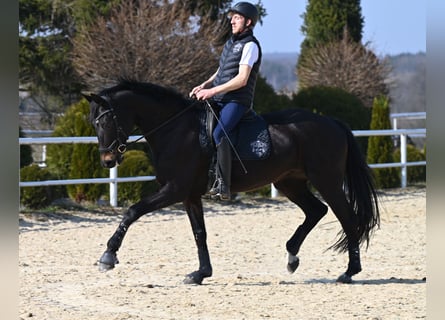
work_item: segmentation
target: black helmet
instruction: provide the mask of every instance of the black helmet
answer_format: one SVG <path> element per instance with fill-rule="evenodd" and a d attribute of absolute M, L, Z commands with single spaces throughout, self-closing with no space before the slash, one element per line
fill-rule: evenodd
<path fill-rule="evenodd" d="M 252 23 L 252 28 L 257 23 L 259 16 L 259 14 L 256 6 L 250 3 L 246 2 L 240 2 L 236 4 L 229 10 L 229 13 L 232 12 L 238 13 L 248 19 L 251 19 Z"/>

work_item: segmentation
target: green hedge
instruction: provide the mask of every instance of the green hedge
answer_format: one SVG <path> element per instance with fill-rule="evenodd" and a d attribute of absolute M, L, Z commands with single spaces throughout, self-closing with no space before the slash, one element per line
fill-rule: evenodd
<path fill-rule="evenodd" d="M 145 152 L 138 150 L 128 150 L 124 156 L 124 160 L 118 168 L 119 177 L 127 177 L 142 176 L 155 175 L 154 170 Z M 158 190 L 158 183 L 155 181 L 143 181 L 139 182 L 126 182 L 118 184 L 118 202 L 122 204 L 129 204 L 137 202 L 143 197 L 153 193 Z"/>
<path fill-rule="evenodd" d="M 98 148 L 96 144 L 53 144 L 47 146 L 47 158 L 46 162 L 51 173 L 59 179 L 101 178 L 110 176 L 108 170 L 101 167 L 99 156 Z M 58 137 L 83 136 L 96 136 L 94 128 L 89 121 L 89 104 L 84 98 L 81 101 L 69 107 L 63 116 L 59 118 L 54 129 L 53 136 Z M 78 202 L 84 200 L 91 201 L 95 201 L 105 194 L 107 187 L 105 184 L 82 184 L 80 185 L 70 185 L 66 186 L 69 197 Z"/>
<path fill-rule="evenodd" d="M 29 145 L 20 145 L 20 168 L 22 168 L 29 165 L 33 163 L 32 150 L 31 146 Z M 20 126 L 19 129 L 19 137 L 25 137 L 21 128 Z"/>
<path fill-rule="evenodd" d="M 38 209 L 46 207 L 54 200 L 65 195 L 62 188 L 58 186 L 40 186 L 36 187 L 20 187 L 20 203 L 24 206 L 29 209 Z M 27 166 L 20 169 L 20 181 L 37 181 L 52 180 L 53 177 L 49 170 L 45 168 L 41 168 L 37 165 L 33 164 L 34 165 Z"/>
<path fill-rule="evenodd" d="M 367 162 L 371 164 L 386 163 L 394 162 L 394 158 L 393 154 L 394 150 L 394 145 L 391 136 L 370 136 L 368 142 Z M 372 114 L 371 124 L 370 126 L 371 130 L 376 130 L 391 129 L 389 99 L 385 95 L 374 99 Z M 374 168 L 373 171 L 377 188 L 392 188 L 400 186 L 400 177 L 398 168 Z"/>
<path fill-rule="evenodd" d="M 356 130 L 365 130 L 369 129 L 371 113 L 356 96 L 346 91 L 339 88 L 320 86 L 314 86 L 300 90 L 297 94 L 293 96 L 293 105 L 306 109 L 315 113 L 324 115 L 336 118 L 348 124 L 351 129 Z"/>
<path fill-rule="evenodd" d="M 353 130 L 365 130 L 369 129 L 371 115 L 371 111 L 363 105 L 359 98 L 348 92 L 339 88 L 320 86 L 314 86 L 300 90 L 297 94 L 293 96 L 292 102 L 294 106 L 308 110 L 315 113 L 335 118 L 340 120 L 348 125 Z M 356 139 L 362 152 L 366 154 L 368 139 L 367 137 L 358 137 Z"/>
<path fill-rule="evenodd" d="M 407 168 L 407 178 L 408 176 L 407 182 L 409 183 L 426 182 L 426 166 L 411 166 Z M 423 152 L 419 150 L 413 145 L 407 145 L 407 161 L 409 162 L 426 161 L 426 156 Z M 400 149 L 396 149 L 394 152 L 394 162 L 400 162 Z"/>

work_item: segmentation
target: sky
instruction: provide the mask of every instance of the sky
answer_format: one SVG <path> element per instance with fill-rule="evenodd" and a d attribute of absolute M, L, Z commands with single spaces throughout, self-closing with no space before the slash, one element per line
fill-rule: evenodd
<path fill-rule="evenodd" d="M 362 15 L 364 20 L 362 43 L 370 42 L 370 47 L 377 55 L 394 55 L 402 53 L 411 53 L 426 52 L 426 14 L 427 0 L 361 0 Z M 263 18 L 263 25 L 257 24 L 254 31 L 261 44 L 264 53 L 285 52 L 299 52 L 301 43 L 304 39 L 301 29 L 303 22 L 301 15 L 306 11 L 307 0 L 261 0 L 267 12 L 267 16 Z"/>

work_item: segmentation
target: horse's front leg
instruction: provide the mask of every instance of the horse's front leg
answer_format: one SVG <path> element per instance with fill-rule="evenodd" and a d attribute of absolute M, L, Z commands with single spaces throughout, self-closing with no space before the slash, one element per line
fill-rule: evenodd
<path fill-rule="evenodd" d="M 172 196 L 167 187 L 164 187 L 158 192 L 143 199 L 130 207 L 125 213 L 118 227 L 107 243 L 107 248 L 99 260 L 99 270 L 104 271 L 110 270 L 114 268 L 115 264 L 119 263 L 117 257 L 117 253 L 127 232 L 130 225 L 139 219 L 143 215 L 158 209 L 166 207 L 179 201 L 177 198 Z"/>
<path fill-rule="evenodd" d="M 184 201 L 184 205 L 188 215 L 192 228 L 198 251 L 199 265 L 199 269 L 187 275 L 183 282 L 187 284 L 201 284 L 204 278 L 212 276 L 212 267 L 206 241 L 207 237 L 203 212 L 202 202 L 200 196 L 190 198 Z"/>

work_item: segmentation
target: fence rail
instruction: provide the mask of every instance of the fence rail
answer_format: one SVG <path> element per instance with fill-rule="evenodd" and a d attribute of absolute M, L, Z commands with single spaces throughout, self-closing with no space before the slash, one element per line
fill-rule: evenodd
<path fill-rule="evenodd" d="M 400 136 L 401 157 L 400 162 L 390 163 L 368 164 L 372 168 L 378 168 L 401 167 L 401 187 L 404 188 L 407 186 L 407 167 L 412 166 L 421 166 L 426 165 L 426 161 L 407 162 L 407 135 L 426 136 L 426 128 L 421 129 L 363 130 L 353 131 L 354 136 L 358 137 L 363 136 Z M 80 179 L 58 180 L 32 181 L 20 181 L 19 186 L 23 187 L 47 186 L 54 185 L 84 184 L 97 183 L 109 183 L 110 189 L 110 206 L 117 206 L 117 191 L 118 183 L 142 181 L 150 181 L 155 179 L 155 176 L 122 177 L 118 177 L 117 166 L 110 169 L 110 174 L 109 178 L 98 178 Z M 27 138 L 19 138 L 19 145 L 37 145 L 77 143 L 97 143 L 97 137 L 35 137 Z M 135 141 L 140 136 L 129 136 L 128 142 Z M 277 196 L 277 191 L 272 187 L 272 197 Z M 137 142 L 145 142 L 144 138 Z"/>
<path fill-rule="evenodd" d="M 406 113 L 395 113 L 390 115 L 390 117 L 392 120 L 393 124 L 393 128 L 394 130 L 398 129 L 398 121 L 399 119 L 408 120 L 417 120 L 426 119 L 426 112 L 408 112 Z"/>

